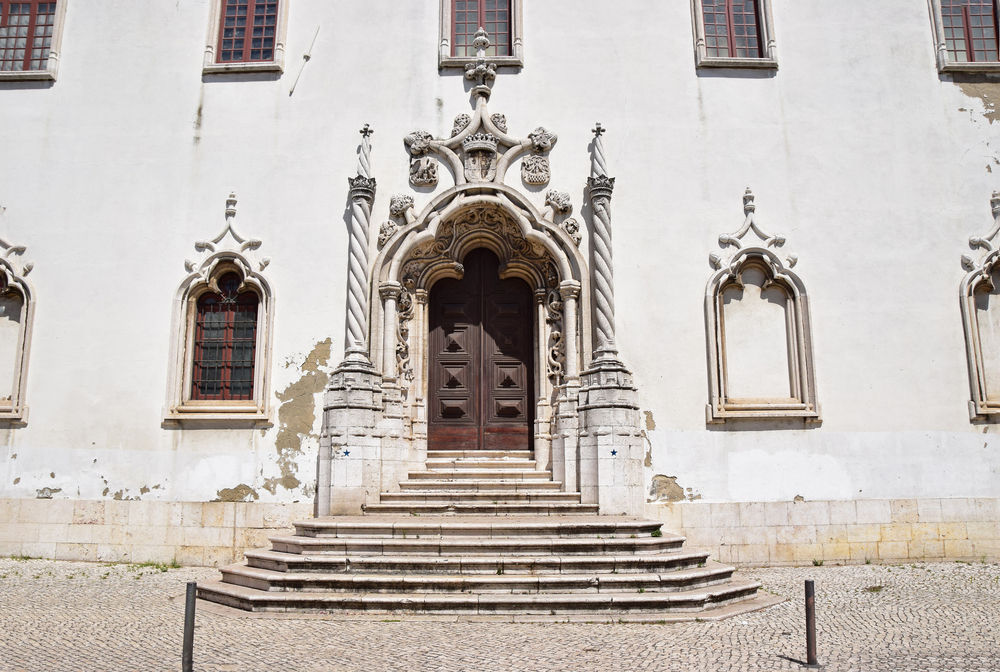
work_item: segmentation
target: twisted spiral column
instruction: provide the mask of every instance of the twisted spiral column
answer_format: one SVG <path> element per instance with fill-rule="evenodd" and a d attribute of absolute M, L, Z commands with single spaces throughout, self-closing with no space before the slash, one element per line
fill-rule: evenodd
<path fill-rule="evenodd" d="M 615 179 L 607 176 L 607 164 L 601 136 L 604 130 L 599 123 L 595 131 L 594 150 L 591 176 L 588 180 L 588 184 L 594 216 L 593 227 L 595 303 L 596 307 L 597 355 L 614 356 L 617 352 L 615 341 L 613 266 L 611 212 L 610 204 Z"/>
<path fill-rule="evenodd" d="M 347 330 L 345 349 L 351 352 L 365 352 L 369 309 L 368 297 L 369 291 L 368 275 L 371 210 L 375 195 L 376 181 L 371 176 L 370 160 L 371 146 L 369 138 L 371 132 L 367 124 L 361 132 L 363 136 L 356 178 L 349 178 L 350 194 L 352 200 L 349 251 L 348 303 Z"/>

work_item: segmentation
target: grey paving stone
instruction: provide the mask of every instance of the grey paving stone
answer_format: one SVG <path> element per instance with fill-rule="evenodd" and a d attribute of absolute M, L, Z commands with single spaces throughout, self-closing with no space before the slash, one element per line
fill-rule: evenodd
<path fill-rule="evenodd" d="M 737 577 L 762 581 L 765 591 L 791 599 L 772 608 L 718 622 L 629 623 L 609 622 L 512 622 L 510 618 L 463 620 L 454 618 L 246 616 L 200 602 L 195 640 L 195 668 L 198 672 L 439 670 L 444 671 L 689 670 L 800 670 L 804 656 L 803 579 L 816 580 L 819 657 L 826 671 L 881 671 L 886 670 L 994 672 L 1000 668 L 1000 564 L 921 563 L 914 565 L 744 569 Z M 166 672 L 180 669 L 184 583 L 219 578 L 216 570 L 201 568 L 159 569 L 92 563 L 0 559 L 0 672 Z"/>

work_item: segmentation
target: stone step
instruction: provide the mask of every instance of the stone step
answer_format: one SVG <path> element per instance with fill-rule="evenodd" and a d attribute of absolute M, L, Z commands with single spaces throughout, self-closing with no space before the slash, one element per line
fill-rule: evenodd
<path fill-rule="evenodd" d="M 533 480 L 552 481 L 552 475 L 550 471 L 540 471 L 525 469 L 438 469 L 434 470 L 408 472 L 409 481 L 429 479 L 433 480 L 456 479 L 470 480 L 515 481 Z"/>
<path fill-rule="evenodd" d="M 426 503 L 380 503 L 367 505 L 364 510 L 366 515 L 390 515 L 409 514 L 414 516 L 429 515 L 473 515 L 480 516 L 489 515 L 504 516 L 527 515 L 537 516 L 552 515 L 599 514 L 598 504 L 566 503 L 529 503 L 495 504 L 483 502 L 464 503 L 458 502 Z"/>
<path fill-rule="evenodd" d="M 443 450 L 439 451 L 429 450 L 427 453 L 427 459 L 460 459 L 464 458 L 475 459 L 500 459 L 504 458 L 521 459 L 534 459 L 534 452 L 529 450 L 492 451 L 488 450 L 474 451 L 453 451 Z"/>
<path fill-rule="evenodd" d="M 410 491 L 394 493 L 380 493 L 380 502 L 384 504 L 389 503 L 419 503 L 423 502 L 444 503 L 465 503 L 490 502 L 494 504 L 509 503 L 527 503 L 580 502 L 581 498 L 580 493 L 549 492 L 543 491 L 539 492 L 465 491 L 460 492 L 441 490 L 439 491 Z"/>
<path fill-rule="evenodd" d="M 287 573 L 322 573 L 395 574 L 398 580 L 410 574 L 448 574 L 457 575 L 480 574 L 498 575 L 509 574 L 659 574 L 698 567 L 707 563 L 708 553 L 700 551 L 681 551 L 651 555 L 531 556 L 506 555 L 445 557 L 438 555 L 417 556 L 381 555 L 350 556 L 326 554 L 303 555 L 265 550 L 245 551 L 247 566 Z"/>
<path fill-rule="evenodd" d="M 357 593 L 455 593 L 460 592 L 481 593 L 490 592 L 517 593 L 588 593 L 633 591 L 656 592 L 674 592 L 723 583 L 731 578 L 735 568 L 709 562 L 705 567 L 681 570 L 662 574 L 535 575 L 513 574 L 489 575 L 483 574 L 473 575 L 409 574 L 402 577 L 378 574 L 340 574 L 288 573 L 246 566 L 241 564 L 222 568 L 223 582 L 263 591 L 290 592 L 294 591 L 307 592 L 323 591 Z"/>
<path fill-rule="evenodd" d="M 546 490 L 561 491 L 562 482 L 539 480 L 513 481 L 495 480 L 434 480 L 427 479 L 411 481 L 401 481 L 400 486 L 402 491 L 425 490 L 431 490 L 497 492 L 509 492 L 542 491 Z"/>
<path fill-rule="evenodd" d="M 304 555 L 327 554 L 350 556 L 481 556 L 517 556 L 578 555 L 591 556 L 604 554 L 619 555 L 650 555 L 679 551 L 684 541 L 675 537 L 611 538 L 522 538 L 514 537 L 484 538 L 479 536 L 459 537 L 411 537 L 375 538 L 282 536 L 270 538 L 273 552 Z"/>
<path fill-rule="evenodd" d="M 652 533 L 660 529 L 661 523 L 650 520 L 620 516 L 559 516 L 512 520 L 491 516 L 480 518 L 465 516 L 459 519 L 451 517 L 425 519 L 407 515 L 394 518 L 388 517 L 330 516 L 294 522 L 297 536 L 327 537 L 429 538 L 459 537 L 508 538 L 537 537 L 560 538 L 632 538 L 632 534 L 640 538 L 650 538 Z M 683 543 L 685 539 L 679 535 L 663 533 L 661 539 L 670 539 L 677 543 Z"/>
<path fill-rule="evenodd" d="M 424 462 L 428 470 L 466 469 L 489 470 L 499 469 L 506 470 L 513 469 L 536 470 L 537 463 L 533 460 L 511 459 L 428 459 Z"/>
<path fill-rule="evenodd" d="M 374 613 L 498 615 L 623 614 L 691 612 L 714 608 L 753 597 L 760 584 L 750 581 L 736 580 L 722 585 L 672 592 L 511 594 L 507 593 L 409 593 L 403 594 L 367 593 L 285 592 L 256 590 L 247 587 L 217 582 L 199 582 L 197 595 L 206 600 L 249 611 L 273 611 Z"/>

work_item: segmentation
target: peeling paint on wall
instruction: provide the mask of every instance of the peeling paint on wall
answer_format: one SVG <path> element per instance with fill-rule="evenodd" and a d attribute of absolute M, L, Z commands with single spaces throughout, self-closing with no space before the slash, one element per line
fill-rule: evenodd
<path fill-rule="evenodd" d="M 651 431 L 656 429 L 656 424 L 651 411 L 644 411 L 645 419 L 645 425 L 646 429 Z"/>
<path fill-rule="evenodd" d="M 245 484 L 239 484 L 234 488 L 220 489 L 217 493 L 218 498 L 213 501 L 232 502 L 245 502 L 258 500 L 259 494 L 249 486 Z"/>
<path fill-rule="evenodd" d="M 677 483 L 677 476 L 653 475 L 647 500 L 649 502 L 667 502 L 694 501 L 702 499 L 700 494 L 693 494 L 692 488 L 685 489 Z"/>
<path fill-rule="evenodd" d="M 304 375 L 276 395 L 282 403 L 278 410 L 279 429 L 276 438 L 277 462 L 281 476 L 264 479 L 263 488 L 274 495 L 279 485 L 289 491 L 299 487 L 302 483 L 296 475 L 299 466 L 295 459 L 303 454 L 302 445 L 303 438 L 319 439 L 313 432 L 316 416 L 316 394 L 323 392 L 329 380 L 329 375 L 319 368 L 327 364 L 331 355 L 332 340 L 328 338 L 316 345 L 300 367 Z"/>
<path fill-rule="evenodd" d="M 991 124 L 995 121 L 1000 121 L 1000 110 L 997 109 L 996 104 L 1000 99 L 1000 81 L 987 80 L 979 76 L 962 76 L 957 73 L 952 77 L 954 82 L 967 97 L 979 99 L 985 108 L 983 115 Z M 959 111 L 966 111 L 964 107 Z"/>

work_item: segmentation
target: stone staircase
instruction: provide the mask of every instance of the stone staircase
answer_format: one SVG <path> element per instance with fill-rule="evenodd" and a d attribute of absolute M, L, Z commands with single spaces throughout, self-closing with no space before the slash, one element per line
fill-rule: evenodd
<path fill-rule="evenodd" d="M 295 523 L 296 535 L 271 538 L 272 549 L 245 552 L 246 563 L 222 568 L 222 581 L 198 583 L 200 598 L 249 611 L 384 614 L 602 616 L 687 613 L 711 610 L 727 615 L 763 606 L 756 582 L 733 579 L 734 568 L 710 561 L 706 552 L 683 550 L 684 537 L 660 532 L 660 523 L 633 518 L 597 515 L 597 506 L 580 503 L 580 493 L 563 493 L 548 471 L 538 471 L 529 451 L 482 452 L 429 452 L 426 471 L 411 472 L 398 493 L 382 493 L 380 503 L 368 506 L 364 516 L 323 517 Z"/>

